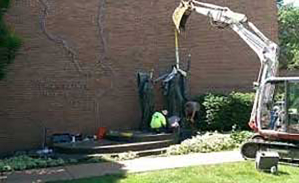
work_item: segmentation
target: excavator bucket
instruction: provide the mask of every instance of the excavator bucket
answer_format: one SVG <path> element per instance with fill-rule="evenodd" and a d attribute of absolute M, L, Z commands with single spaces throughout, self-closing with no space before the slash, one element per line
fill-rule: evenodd
<path fill-rule="evenodd" d="M 190 1 L 184 1 L 182 0 L 180 4 L 175 10 L 172 16 L 175 26 L 179 33 L 182 29 L 184 32 L 185 28 L 185 25 L 187 21 L 187 20 L 190 15 L 192 11 L 190 9 Z"/>

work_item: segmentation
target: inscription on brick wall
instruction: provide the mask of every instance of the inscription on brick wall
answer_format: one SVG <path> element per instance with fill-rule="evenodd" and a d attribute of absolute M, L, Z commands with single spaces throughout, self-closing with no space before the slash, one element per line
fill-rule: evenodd
<path fill-rule="evenodd" d="M 54 96 L 61 95 L 68 96 L 68 93 L 71 92 L 79 93 L 84 91 L 87 89 L 87 85 L 85 82 L 79 81 L 65 81 L 62 83 L 55 80 L 33 80 L 31 81 L 33 85 L 33 86 L 38 88 L 41 93 L 41 95 L 46 96 Z M 59 93 L 59 91 L 62 91 L 62 93 Z"/>
<path fill-rule="evenodd" d="M 92 97 L 91 97 L 87 94 L 88 90 L 87 83 L 82 81 L 64 81 L 64 82 L 53 80 L 44 80 L 38 79 L 40 80 L 32 80 L 31 83 L 32 85 L 38 92 L 36 97 L 40 98 L 41 97 L 52 99 L 59 98 L 63 98 L 66 103 L 67 101 L 67 105 L 72 107 L 75 108 L 82 108 L 85 110 L 92 110 L 93 108 L 94 103 Z M 61 105 L 62 105 L 63 101 L 60 102 L 62 103 L 53 103 L 53 105 L 57 105 L 57 107 Z"/>
<path fill-rule="evenodd" d="M 38 0 L 14 0 L 11 2 L 11 6 L 16 7 L 20 6 L 21 7 L 35 7 L 39 5 L 38 2 Z"/>

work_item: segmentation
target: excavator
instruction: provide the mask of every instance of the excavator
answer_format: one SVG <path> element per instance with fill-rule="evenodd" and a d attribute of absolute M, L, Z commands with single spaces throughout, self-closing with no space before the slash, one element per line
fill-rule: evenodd
<path fill-rule="evenodd" d="M 242 40 L 257 54 L 260 62 L 260 67 L 257 79 L 254 83 L 255 97 L 250 119 L 248 125 L 256 133 L 250 140 L 241 146 L 241 154 L 246 159 L 254 159 L 258 151 L 265 151 L 278 152 L 280 160 L 293 161 L 299 161 L 299 77 L 278 77 L 278 71 L 279 63 L 278 59 L 279 53 L 279 46 L 274 42 L 267 38 L 253 23 L 249 21 L 246 15 L 234 12 L 228 8 L 215 5 L 209 3 L 205 3 L 194 0 L 181 0 L 180 4 L 175 10 L 172 17 L 177 33 L 184 31 L 188 18 L 194 12 L 208 17 L 212 25 L 222 29 L 229 28 L 239 35 Z"/>

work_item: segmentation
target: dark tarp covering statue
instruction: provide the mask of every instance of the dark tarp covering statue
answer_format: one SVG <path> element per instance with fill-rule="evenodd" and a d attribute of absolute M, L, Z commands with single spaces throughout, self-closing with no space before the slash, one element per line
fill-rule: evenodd
<path fill-rule="evenodd" d="M 172 78 L 168 80 L 167 78 L 162 82 L 163 90 L 163 94 L 165 103 L 165 107 L 169 112 L 169 116 L 176 116 L 183 117 L 184 115 L 184 105 L 187 99 L 186 88 L 186 77 L 181 74 L 182 73 L 177 72 Z"/>
<path fill-rule="evenodd" d="M 151 119 L 152 114 L 153 114 L 155 109 L 154 94 L 154 88 L 152 78 L 152 74 L 144 73 L 139 72 L 137 75 L 137 82 L 138 86 L 139 100 L 142 114 L 140 126 L 139 125 L 140 130 L 149 130 L 150 126 L 149 126 Z"/>

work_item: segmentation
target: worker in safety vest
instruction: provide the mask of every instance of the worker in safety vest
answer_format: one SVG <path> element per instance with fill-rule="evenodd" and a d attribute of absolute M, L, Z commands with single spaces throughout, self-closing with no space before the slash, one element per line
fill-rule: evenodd
<path fill-rule="evenodd" d="M 163 110 L 160 112 L 155 112 L 152 116 L 152 117 L 151 121 L 150 126 L 153 131 L 158 133 L 161 132 L 165 132 L 167 128 L 167 122 L 166 117 L 168 113 L 168 111 L 167 110 Z"/>

